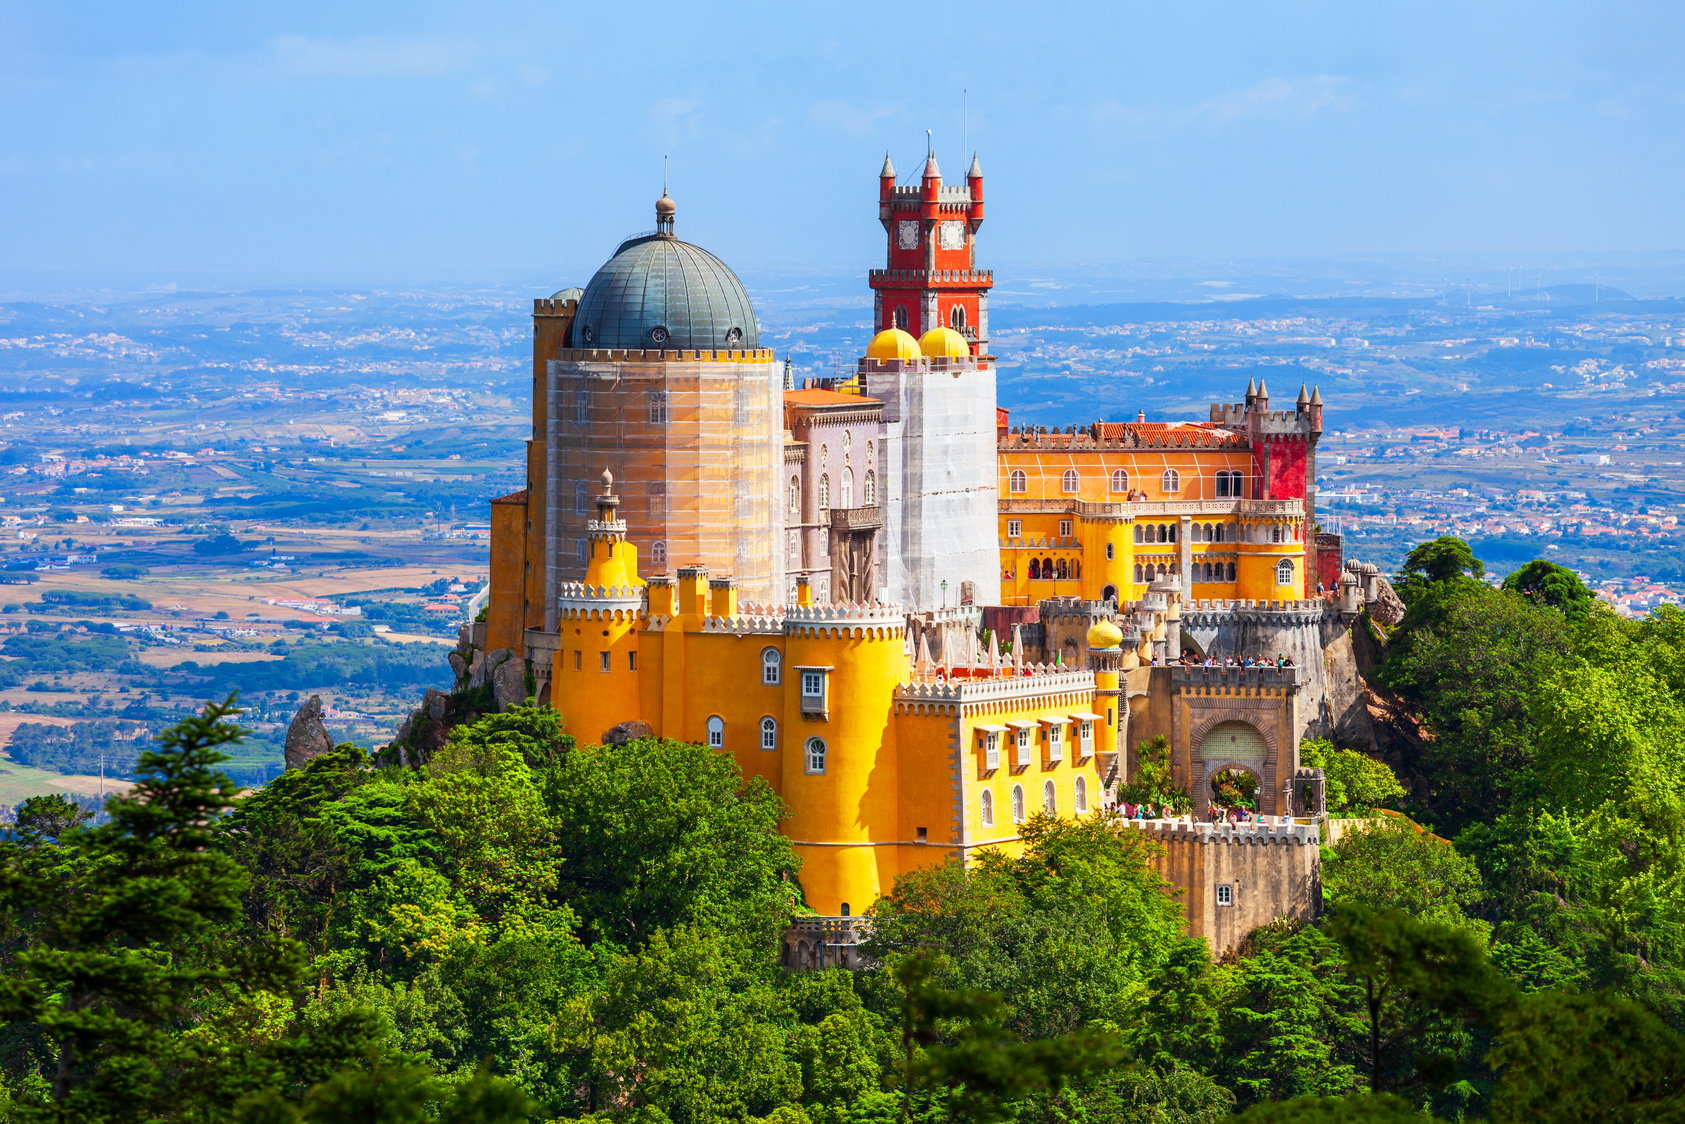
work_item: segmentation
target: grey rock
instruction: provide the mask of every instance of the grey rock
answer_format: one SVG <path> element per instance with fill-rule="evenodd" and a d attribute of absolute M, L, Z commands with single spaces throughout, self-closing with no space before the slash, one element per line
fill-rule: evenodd
<path fill-rule="evenodd" d="M 616 725 L 605 731 L 600 738 L 601 744 L 609 746 L 620 745 L 630 741 L 653 736 L 654 732 L 650 725 L 640 720 L 630 720 Z"/>
<path fill-rule="evenodd" d="M 297 711 L 289 725 L 284 745 L 284 763 L 288 770 L 301 768 L 313 757 L 331 750 L 334 744 L 325 727 L 322 717 L 322 702 L 319 695 L 312 695 Z"/>
<path fill-rule="evenodd" d="M 1370 616 L 1379 623 L 1390 627 L 1399 623 L 1405 613 L 1405 605 L 1386 578 L 1379 576 L 1376 580 L 1377 594 L 1376 601 L 1369 606 Z"/>
<path fill-rule="evenodd" d="M 469 677 L 469 664 L 459 652 L 453 651 L 448 654 L 448 660 L 456 680 L 459 684 Z"/>
<path fill-rule="evenodd" d="M 526 668 L 524 661 L 509 657 L 497 665 L 491 676 L 492 693 L 496 708 L 500 711 L 522 704 L 527 697 Z"/>

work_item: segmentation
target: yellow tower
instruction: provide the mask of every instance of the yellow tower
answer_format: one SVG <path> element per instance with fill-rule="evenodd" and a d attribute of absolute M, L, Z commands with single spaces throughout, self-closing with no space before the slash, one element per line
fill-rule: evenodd
<path fill-rule="evenodd" d="M 645 581 L 638 574 L 637 549 L 626 537 L 626 523 L 617 517 L 618 497 L 614 494 L 612 474 L 606 469 L 601 476 L 603 492 L 596 499 L 597 516 L 587 524 L 589 554 L 583 582 L 564 582 L 557 588 L 557 649 L 552 670 L 552 701 L 567 729 L 582 741 L 597 742 L 608 728 L 639 713 L 638 629 L 643 610 Z"/>

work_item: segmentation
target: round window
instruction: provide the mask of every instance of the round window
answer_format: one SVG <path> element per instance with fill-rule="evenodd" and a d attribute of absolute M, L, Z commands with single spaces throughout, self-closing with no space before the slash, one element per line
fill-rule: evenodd
<path fill-rule="evenodd" d="M 652 341 L 657 344 L 664 344 L 669 338 L 668 330 L 664 326 L 658 325 L 650 329 L 649 335 Z"/>
<path fill-rule="evenodd" d="M 590 325 L 585 325 L 582 329 L 582 337 L 585 343 L 589 344 L 595 341 L 596 336 L 594 327 Z"/>
<path fill-rule="evenodd" d="M 726 342 L 733 345 L 741 341 L 743 334 L 742 329 L 734 326 L 729 329 L 726 334 Z"/>

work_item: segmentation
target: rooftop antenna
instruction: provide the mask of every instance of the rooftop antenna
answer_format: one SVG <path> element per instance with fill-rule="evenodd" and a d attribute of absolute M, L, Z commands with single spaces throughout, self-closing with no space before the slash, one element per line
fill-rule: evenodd
<path fill-rule="evenodd" d="M 668 156 L 664 154 L 663 159 L 663 195 L 668 195 Z"/>

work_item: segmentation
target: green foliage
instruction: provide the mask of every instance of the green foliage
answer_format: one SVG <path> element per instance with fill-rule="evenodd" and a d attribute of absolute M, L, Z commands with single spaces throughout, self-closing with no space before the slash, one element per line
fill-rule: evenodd
<path fill-rule="evenodd" d="M 1171 747 L 1165 737 L 1158 735 L 1139 744 L 1137 748 L 1137 765 L 1132 782 L 1118 786 L 1118 799 L 1134 804 L 1143 804 L 1168 810 L 1172 814 L 1186 814 L 1192 809 L 1192 799 L 1186 787 L 1172 785 L 1170 758 Z"/>
<path fill-rule="evenodd" d="M 101 568 L 101 576 L 115 580 L 137 580 L 150 574 L 150 568 L 134 564 L 115 564 Z"/>
<path fill-rule="evenodd" d="M 1297 1097 L 1290 1100 L 1256 1105 L 1233 1117 L 1235 1124 L 1439 1124 L 1438 1118 L 1425 1115 L 1409 1102 L 1395 1095 L 1382 1094 L 1357 1094 L 1340 1097 Z"/>
<path fill-rule="evenodd" d="M 195 554 L 206 557 L 224 556 L 242 553 L 247 549 L 238 539 L 226 532 L 206 536 L 194 542 L 191 548 Z"/>
<path fill-rule="evenodd" d="M 902 875 L 892 892 L 872 908 L 873 929 L 865 951 L 890 967 L 923 950 L 943 953 L 943 986 L 973 986 L 1014 998 L 1010 1028 L 1030 1038 L 1066 1033 L 1102 1018 L 1122 1024 L 1149 977 L 1181 939 L 1180 913 L 1163 880 L 1147 862 L 1154 846 L 1100 814 L 1073 822 L 1038 815 L 1023 825 L 1024 853 L 1016 859 L 990 850 L 971 868 L 936 866 Z"/>
<path fill-rule="evenodd" d="M 1582 619 L 1590 611 L 1595 598 L 1581 579 L 1570 570 L 1546 560 L 1535 560 L 1526 563 L 1505 578 L 1502 588 L 1519 595 L 1531 602 L 1556 609 L 1572 620 Z"/>
<path fill-rule="evenodd" d="M 1409 552 L 1394 584 L 1397 591 L 1409 607 L 1414 607 L 1422 600 L 1449 587 L 1455 587 L 1477 582 L 1484 577 L 1485 569 L 1466 541 L 1454 536 L 1442 536 L 1434 540 L 1419 545 Z"/>
<path fill-rule="evenodd" d="M 1406 821 L 1382 817 L 1364 829 L 1348 832 L 1327 854 L 1323 868 L 1323 886 L 1326 899 L 1333 907 L 1356 906 L 1373 910 L 1398 909 L 1418 919 L 1466 926 L 1469 922 L 1467 911 L 1479 900 L 1483 888 L 1479 868 L 1447 842 Z"/>
<path fill-rule="evenodd" d="M 1567 658 L 1573 638 L 1566 618 L 1553 609 L 1532 604 L 1517 596 L 1469 582 L 1429 598 L 1433 611 L 1402 622 L 1381 670 L 1381 680 L 1415 708 L 1429 734 L 1418 767 L 1432 778 L 1432 806 L 1436 814 L 1456 827 L 1485 818 L 1490 808 L 1510 802 L 1538 747 L 1534 708 L 1540 690 Z"/>
<path fill-rule="evenodd" d="M 1306 739 L 1300 742 L 1300 759 L 1305 766 L 1323 768 L 1327 810 L 1332 813 L 1364 814 L 1405 796 L 1405 789 L 1386 763 L 1354 750 L 1336 747 L 1326 739 Z"/>

